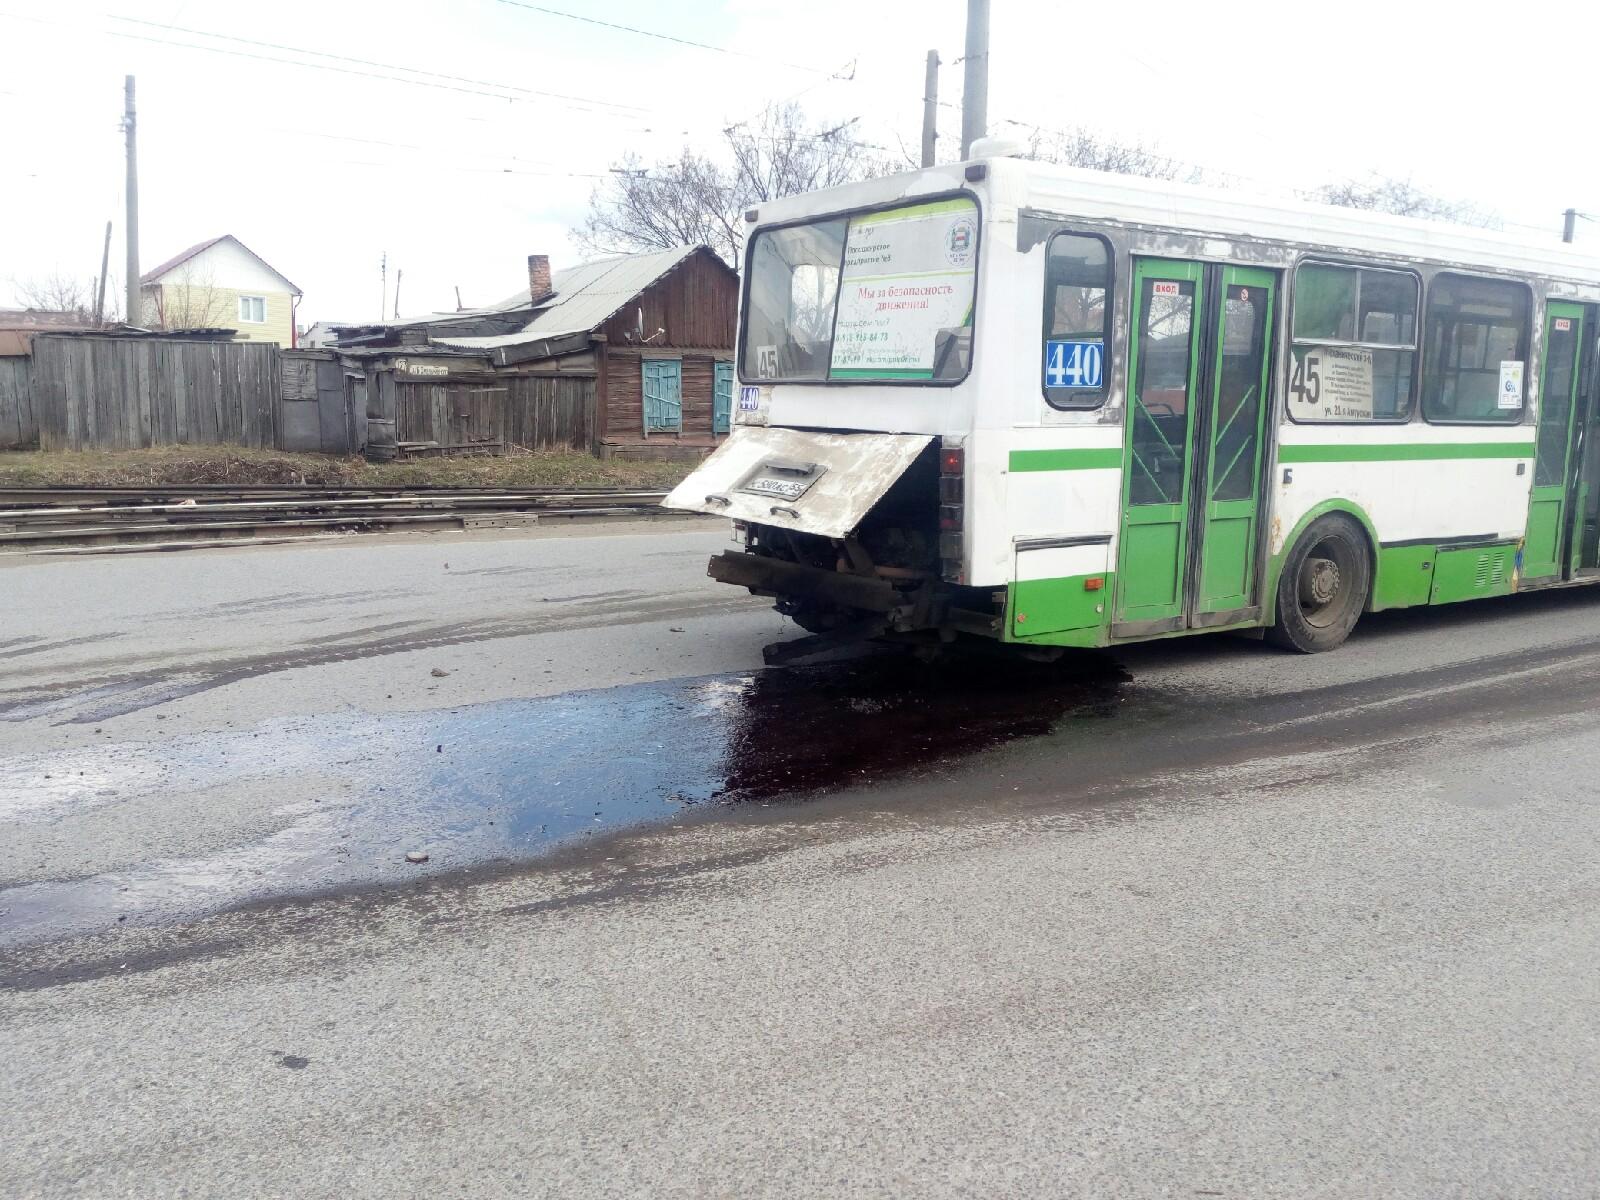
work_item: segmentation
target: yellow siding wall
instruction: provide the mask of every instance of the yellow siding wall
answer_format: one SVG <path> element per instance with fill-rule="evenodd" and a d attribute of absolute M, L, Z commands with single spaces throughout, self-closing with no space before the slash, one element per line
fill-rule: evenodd
<path fill-rule="evenodd" d="M 166 314 L 165 325 L 170 328 L 180 326 L 237 329 L 235 341 L 274 342 L 287 349 L 293 342 L 293 298 L 290 293 L 265 291 L 245 292 L 230 288 L 162 284 L 145 286 L 145 322 L 156 327 L 162 323 L 161 312 Z M 242 295 L 261 295 L 265 301 L 265 322 L 258 324 L 240 321 L 238 299 Z M 159 285 L 163 307 L 157 308 L 154 293 Z M 196 323 L 195 316 L 207 318 Z"/>

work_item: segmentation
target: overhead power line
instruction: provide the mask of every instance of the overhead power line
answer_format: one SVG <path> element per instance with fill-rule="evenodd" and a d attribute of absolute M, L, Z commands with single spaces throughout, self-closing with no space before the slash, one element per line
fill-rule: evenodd
<path fill-rule="evenodd" d="M 793 69 L 827 75 L 834 73 L 831 69 L 799 64 L 776 58 L 685 38 L 652 30 L 648 30 L 519 0 L 498 0 L 503 4 L 549 15 L 668 42 L 692 48 L 760 61 L 776 63 Z"/>
<path fill-rule="evenodd" d="M 187 49 L 350 75 L 381 79 L 393 82 L 517 102 L 525 96 L 591 112 L 607 109 L 632 117 L 652 111 L 644 107 L 598 98 L 577 96 L 428 71 L 406 66 L 356 58 L 319 51 L 123 17 L 112 17 L 117 20 L 195 36 L 206 37 L 259 48 L 334 60 L 325 62 L 282 57 L 113 29 L 106 31 L 112 36 Z M 365 70 L 339 64 L 348 63 L 378 70 Z M 401 72 L 405 74 L 383 74 L 378 72 Z"/>
<path fill-rule="evenodd" d="M 591 97 L 578 96 L 486 80 L 459 76 L 404 65 L 365 59 L 302 47 L 298 47 L 117 15 L 107 14 L 113 20 L 242 44 L 329 59 L 458 83 L 469 84 L 547 98 L 620 108 L 638 112 L 652 111 L 644 107 Z"/>

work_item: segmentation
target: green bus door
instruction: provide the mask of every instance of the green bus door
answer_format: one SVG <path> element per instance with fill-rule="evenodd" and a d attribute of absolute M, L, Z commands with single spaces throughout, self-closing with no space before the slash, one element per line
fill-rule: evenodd
<path fill-rule="evenodd" d="M 1569 492 L 1576 473 L 1572 469 L 1574 420 L 1583 336 L 1583 310 L 1579 305 L 1551 302 L 1547 307 L 1542 376 L 1540 385 L 1536 451 L 1522 566 L 1522 577 L 1531 581 L 1559 575 L 1563 533 L 1568 523 L 1566 516 L 1577 509 Z"/>
<path fill-rule="evenodd" d="M 1130 357 L 1122 522 L 1113 635 L 1132 636 L 1246 620 L 1260 611 L 1255 595 L 1261 507 L 1261 460 L 1273 321 L 1274 274 L 1264 270 L 1138 258 L 1133 272 L 1134 308 Z"/>

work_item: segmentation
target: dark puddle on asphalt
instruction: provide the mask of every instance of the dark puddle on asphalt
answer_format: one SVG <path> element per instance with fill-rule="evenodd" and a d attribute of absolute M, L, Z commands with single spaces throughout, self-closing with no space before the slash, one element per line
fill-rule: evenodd
<path fill-rule="evenodd" d="M 658 682 L 422 713 L 332 715 L 275 722 L 250 730 L 39 756 L 0 764 L 0 817 L 25 843 L 30 822 L 56 825 L 59 835 L 91 843 L 105 830 L 128 840 L 122 806 L 179 795 L 224 795 L 258 822 L 264 805 L 276 822 L 266 834 L 240 832 L 203 857 L 160 857 L 126 864 L 114 853 L 82 878 L 19 883 L 0 861 L 0 945 L 114 926 L 117 922 L 188 916 L 256 899 L 369 883 L 489 862 L 527 860 L 559 845 L 613 830 L 679 821 L 689 812 L 819 793 L 914 772 L 1010 741 L 1046 733 L 1065 717 L 1108 714 L 1125 677 L 1107 658 L 1091 654 L 1052 666 L 990 658 L 954 659 L 927 664 L 905 655 L 882 654 L 831 664 Z M 405 865 L 408 850 L 430 855 L 425 868 Z"/>

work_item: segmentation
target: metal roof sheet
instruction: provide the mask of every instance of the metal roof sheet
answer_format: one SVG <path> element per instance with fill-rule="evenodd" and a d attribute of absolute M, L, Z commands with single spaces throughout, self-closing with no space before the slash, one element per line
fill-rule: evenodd
<path fill-rule="evenodd" d="M 660 251 L 603 258 L 555 272 L 552 279 L 554 295 L 550 302 L 535 309 L 529 322 L 518 332 L 486 337 L 434 338 L 435 344 L 488 349 L 590 331 L 604 323 L 636 296 L 703 247 L 687 246 Z M 510 311 L 530 303 L 527 289 L 491 306 L 486 312 Z"/>

